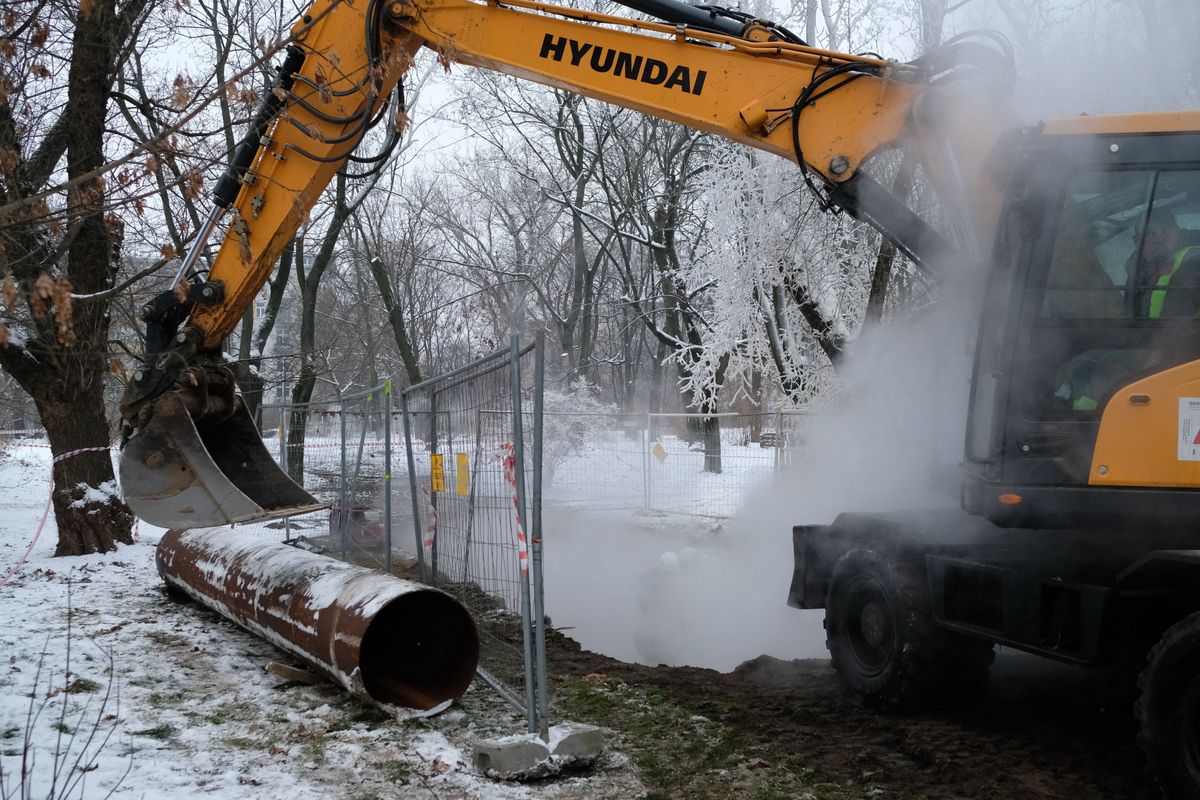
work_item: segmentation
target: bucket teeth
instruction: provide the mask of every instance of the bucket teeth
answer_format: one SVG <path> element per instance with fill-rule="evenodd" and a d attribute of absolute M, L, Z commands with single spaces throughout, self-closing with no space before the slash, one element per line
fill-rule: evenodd
<path fill-rule="evenodd" d="M 149 422 L 130 438 L 121 452 L 119 471 L 125 500 L 137 516 L 151 524 L 166 528 L 199 528 L 285 516 L 318 510 L 325 507 L 282 472 L 266 449 L 252 420 L 238 397 L 233 414 L 216 422 L 194 421 L 178 392 L 168 392 L 157 399 Z"/>

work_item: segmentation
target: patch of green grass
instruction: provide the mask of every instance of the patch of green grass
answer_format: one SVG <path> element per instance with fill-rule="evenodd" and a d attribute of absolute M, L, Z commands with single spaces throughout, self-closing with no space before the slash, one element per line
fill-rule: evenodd
<path fill-rule="evenodd" d="M 390 759 L 382 762 L 378 765 L 380 772 L 390 781 L 396 783 L 406 783 L 412 771 L 412 765 L 407 762 L 397 759 Z"/>
<path fill-rule="evenodd" d="M 20 726 L 12 725 L 5 728 L 0 734 L 0 739 L 6 740 L 15 738 L 20 735 L 22 730 Z"/>
<path fill-rule="evenodd" d="M 157 739 L 161 741 L 166 741 L 173 737 L 177 732 L 175 728 L 169 724 L 164 723 L 153 727 L 138 731 L 133 731 L 132 735 Z"/>
<path fill-rule="evenodd" d="M 302 758 L 320 764 L 324 763 L 326 756 L 326 748 L 328 737 L 323 734 L 317 734 L 310 738 L 301 745 L 301 754 Z"/>
<path fill-rule="evenodd" d="M 394 722 L 394 718 L 383 710 L 375 706 L 360 702 L 356 700 L 356 707 L 349 716 L 349 720 L 354 723 L 360 723 L 364 724 L 369 728 L 373 728 L 386 723 Z"/>
<path fill-rule="evenodd" d="M 235 701 L 221 704 L 211 711 L 204 715 L 204 719 L 211 724 L 218 725 L 233 721 L 254 719 L 258 716 L 259 706 L 253 703 L 244 701 Z"/>
<path fill-rule="evenodd" d="M 700 800 L 726 800 L 730 797 L 770 800 L 799 797 L 810 791 L 817 798 L 839 798 L 843 795 L 814 792 L 812 776 L 797 763 L 782 763 L 758 758 L 760 749 L 733 726 L 695 716 L 695 712 L 679 706 L 666 692 L 655 687 L 630 685 L 615 677 L 598 680 L 578 679 L 566 683 L 556 693 L 556 705 L 564 717 L 609 728 L 619 733 L 612 745 L 629 756 L 647 790 L 643 800 L 666 800 L 683 796 Z"/>
<path fill-rule="evenodd" d="M 66 734 L 70 734 L 72 729 L 64 723 L 60 721 L 51 726 L 55 730 L 60 733 Z"/>
<path fill-rule="evenodd" d="M 186 690 L 179 689 L 168 692 L 152 692 L 148 697 L 148 701 L 151 705 L 156 707 L 171 706 L 177 706 L 184 698 L 187 694 Z"/>

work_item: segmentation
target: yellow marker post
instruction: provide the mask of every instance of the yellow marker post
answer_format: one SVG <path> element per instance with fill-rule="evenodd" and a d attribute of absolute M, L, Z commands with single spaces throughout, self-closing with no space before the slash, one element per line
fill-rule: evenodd
<path fill-rule="evenodd" d="M 458 495 L 465 496 L 469 495 L 469 457 L 467 453 L 457 453 L 456 458 L 457 473 L 456 476 L 456 490 Z"/>
<path fill-rule="evenodd" d="M 445 491 L 445 476 L 443 459 L 443 455 L 435 453 L 430 455 L 431 473 L 431 491 L 434 493 L 441 493 Z"/>

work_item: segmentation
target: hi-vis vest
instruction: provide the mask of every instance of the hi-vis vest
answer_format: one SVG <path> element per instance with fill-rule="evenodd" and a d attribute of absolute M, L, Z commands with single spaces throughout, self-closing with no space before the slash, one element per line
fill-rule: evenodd
<path fill-rule="evenodd" d="M 1170 271 L 1159 277 L 1155 285 L 1159 287 L 1151 291 L 1148 314 L 1149 318 L 1160 318 L 1164 309 L 1169 283 L 1180 267 L 1184 259 L 1191 251 L 1196 250 L 1198 246 L 1189 246 L 1181 250 L 1177 255 Z"/>

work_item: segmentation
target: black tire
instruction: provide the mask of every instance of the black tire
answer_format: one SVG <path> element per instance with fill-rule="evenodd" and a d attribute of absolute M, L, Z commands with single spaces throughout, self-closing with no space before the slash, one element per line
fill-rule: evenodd
<path fill-rule="evenodd" d="M 840 558 L 833 571 L 826 601 L 825 627 L 832 664 L 849 692 L 864 705 L 881 710 L 902 710 L 921 706 L 955 704 L 974 697 L 985 683 L 994 655 L 992 643 L 937 628 L 929 611 L 929 596 L 924 571 L 917 563 L 886 560 L 871 550 L 852 550 Z"/>
<path fill-rule="evenodd" d="M 1134 709 L 1140 726 L 1138 741 L 1148 760 L 1150 774 L 1168 799 L 1185 799 L 1200 798 L 1200 613 L 1194 613 L 1170 628 L 1151 650 L 1137 682 L 1140 693 Z"/>

